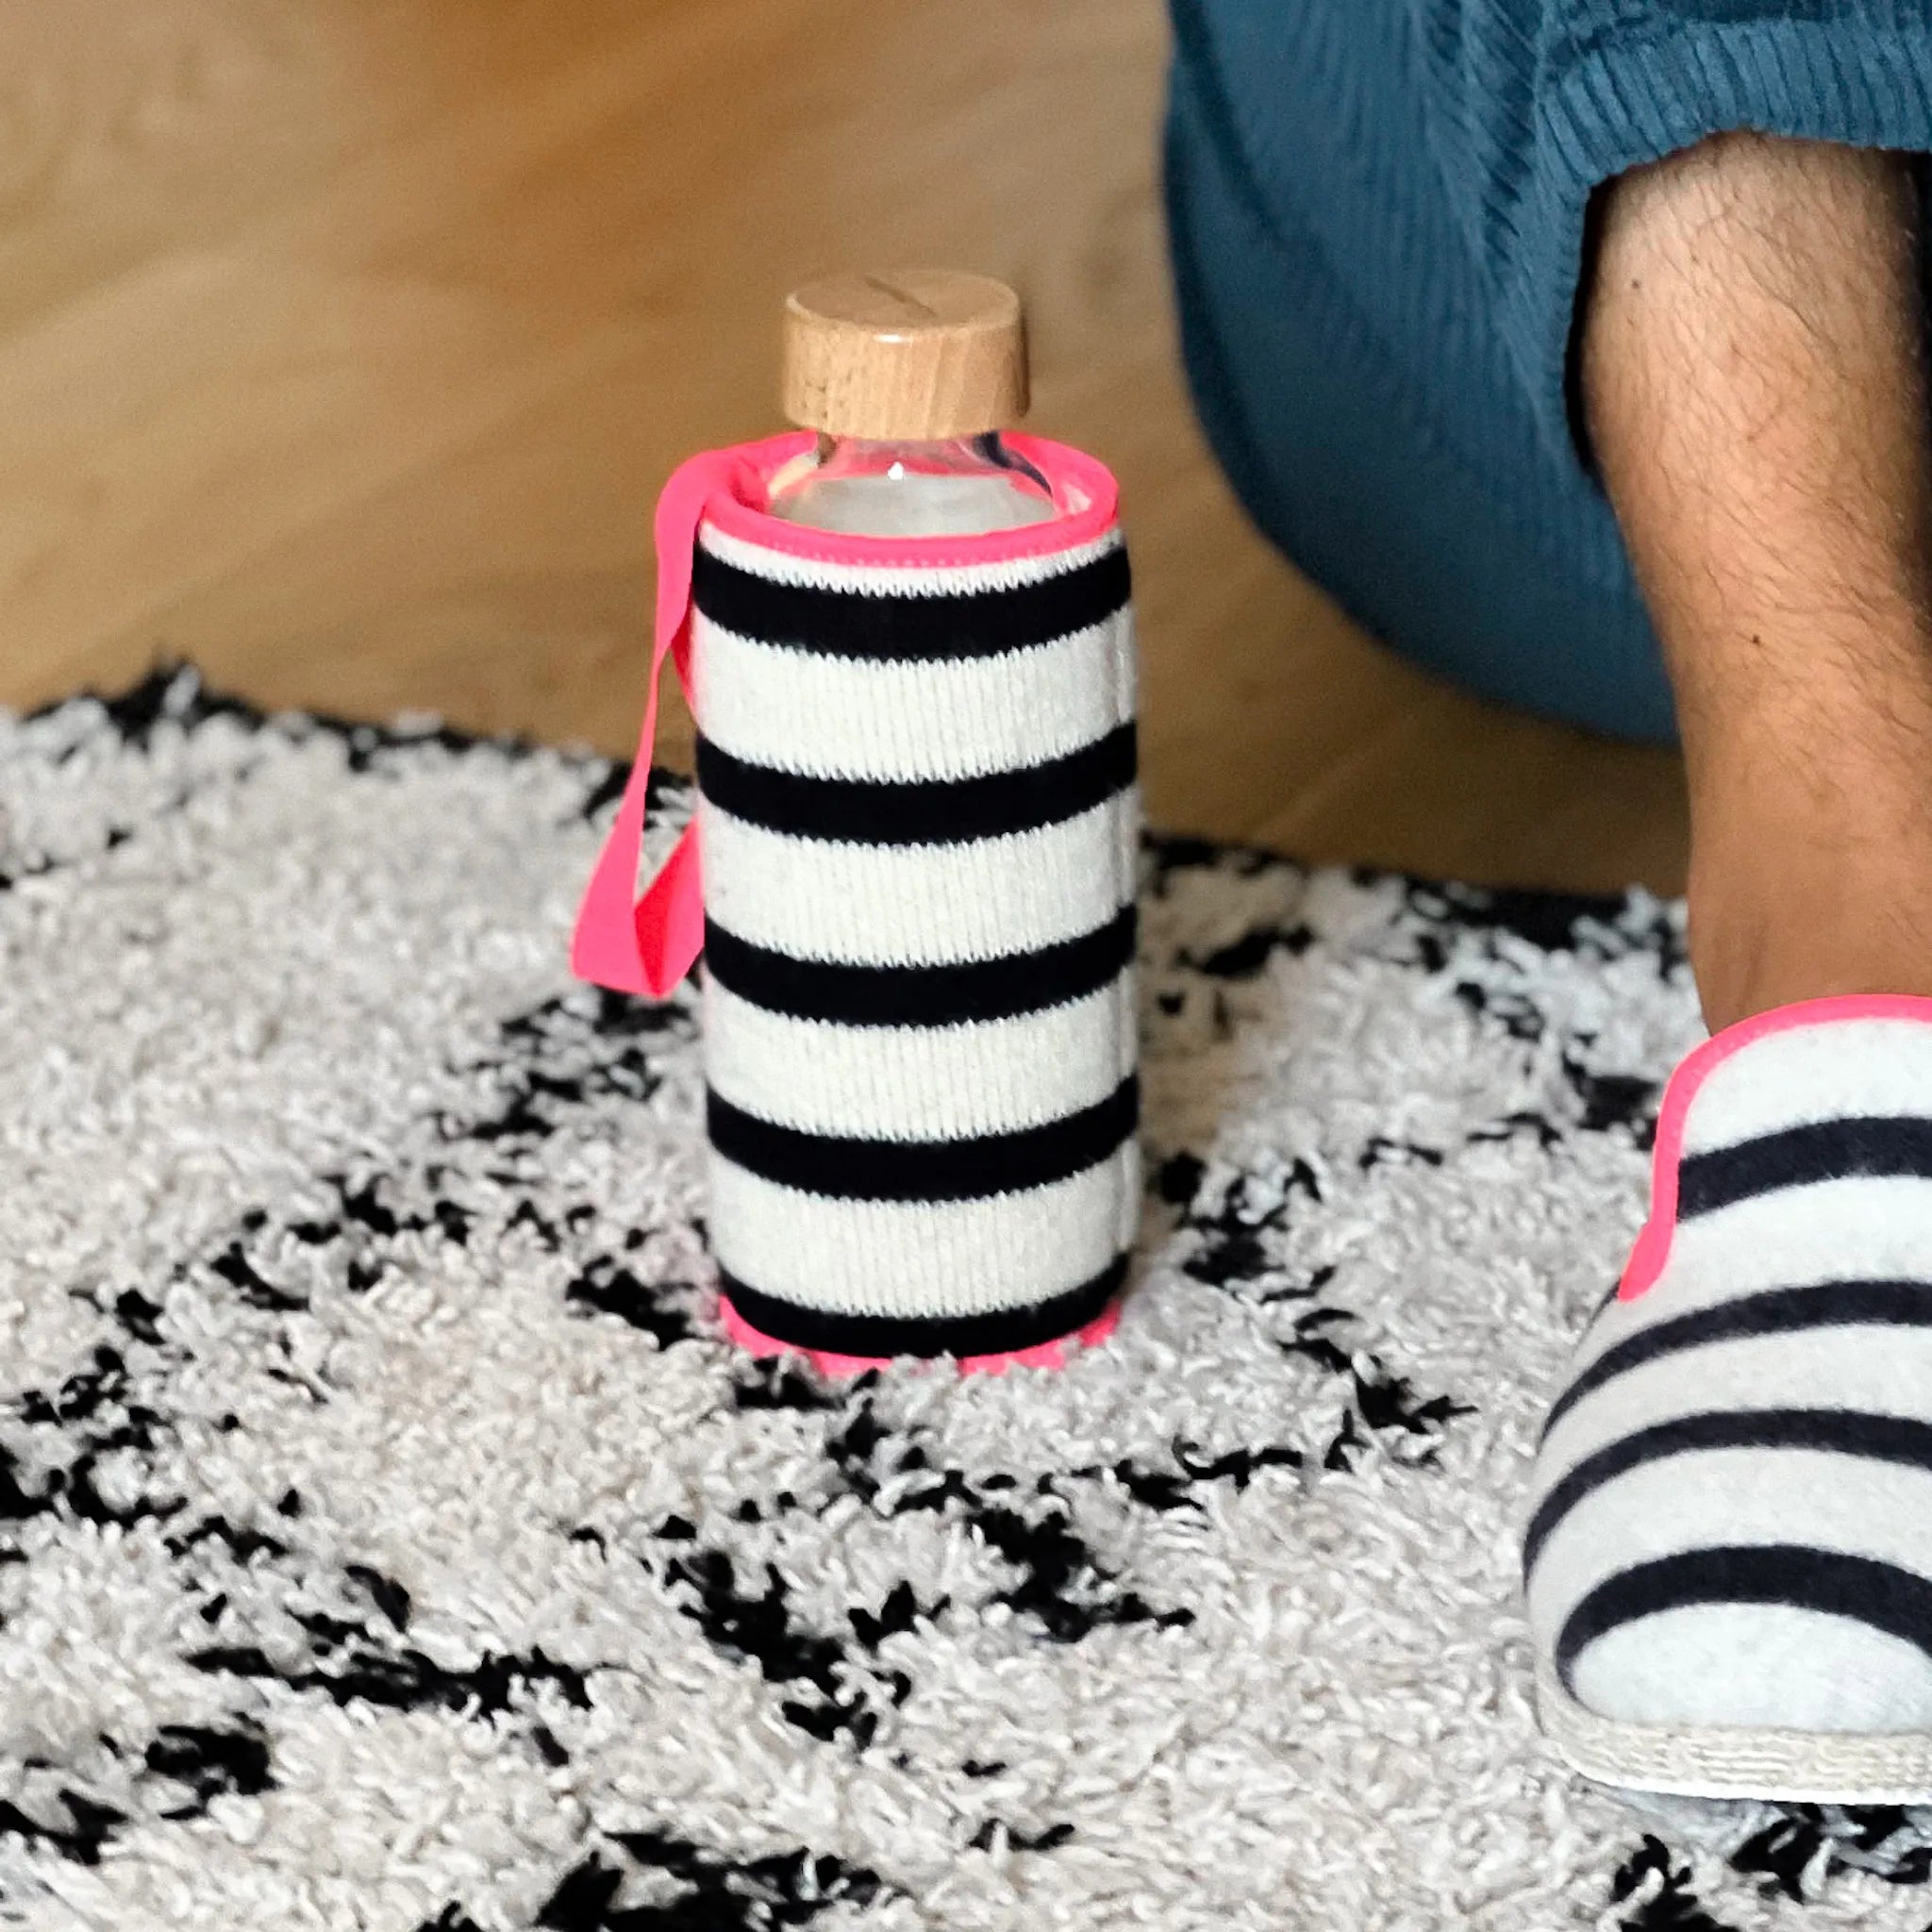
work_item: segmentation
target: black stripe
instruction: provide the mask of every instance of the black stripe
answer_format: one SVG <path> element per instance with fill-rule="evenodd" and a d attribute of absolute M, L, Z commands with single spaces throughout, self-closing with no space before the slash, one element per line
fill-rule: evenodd
<path fill-rule="evenodd" d="M 1525 1534 L 1524 1565 L 1526 1576 L 1557 1525 L 1590 1494 L 1631 1470 L 1681 1454 L 1736 1448 L 1818 1451 L 1932 1470 L 1932 1423 L 1847 1409 L 1774 1408 L 1703 1412 L 1647 1426 L 1587 1457 L 1556 1484 L 1535 1512 Z"/>
<path fill-rule="evenodd" d="M 1043 1302 L 965 1316 L 918 1317 L 843 1313 L 812 1308 L 769 1296 L 722 1270 L 722 1286 L 737 1313 L 764 1335 L 798 1347 L 874 1358 L 948 1355 L 958 1357 L 1014 1353 L 1070 1336 L 1097 1319 L 1124 1285 L 1129 1258 L 1124 1254 L 1086 1283 Z"/>
<path fill-rule="evenodd" d="M 739 820 L 793 836 L 890 846 L 955 842 L 1020 833 L 1057 824 L 1107 803 L 1133 783 L 1136 774 L 1136 730 L 1129 723 L 1073 753 L 1036 765 L 967 778 L 921 782 L 814 777 L 741 760 L 701 736 L 696 746 L 698 787 L 708 802 Z"/>
<path fill-rule="evenodd" d="M 1932 1176 L 1932 1118 L 1908 1116 L 1836 1119 L 1790 1128 L 1684 1158 L 1678 1172 L 1677 1218 L 1684 1221 L 1761 1193 L 1817 1182 L 1848 1177 Z"/>
<path fill-rule="evenodd" d="M 800 959 L 751 943 L 708 920 L 704 958 L 708 973 L 718 984 L 747 1003 L 791 1017 L 851 1025 L 934 1026 L 999 1020 L 1041 1010 L 1089 996 L 1116 980 L 1134 959 L 1137 913 L 1131 906 L 1095 931 L 1031 952 L 981 961 L 916 966 L 853 965 Z"/>
<path fill-rule="evenodd" d="M 1009 589 L 896 595 L 785 584 L 754 575 L 700 547 L 693 557 L 692 597 L 704 617 L 742 637 L 824 655 L 868 660 L 942 660 L 983 657 L 1045 643 L 1106 621 L 1129 602 L 1130 575 L 1124 548 L 1115 547 L 1084 565 Z"/>
<path fill-rule="evenodd" d="M 1590 1592 L 1567 1618 L 1556 1645 L 1556 1664 L 1562 1682 L 1570 1688 L 1575 1659 L 1589 1643 L 1627 1623 L 1676 1608 L 1702 1604 L 1747 1604 L 1788 1607 L 1849 1619 L 1907 1641 L 1932 1657 L 1932 1581 L 1884 1561 L 1790 1544 L 1714 1547 L 1655 1559 L 1617 1574 Z"/>
<path fill-rule="evenodd" d="M 1757 1336 L 1851 1325 L 1932 1326 L 1932 1283 L 1907 1280 L 1857 1280 L 1823 1283 L 1761 1291 L 1658 1323 L 1608 1348 L 1579 1374 L 1553 1405 L 1544 1426 L 1544 1436 L 1583 1397 L 1615 1377 L 1674 1353 L 1709 1343 Z"/>
<path fill-rule="evenodd" d="M 972 1200 L 1046 1186 L 1086 1172 L 1112 1156 L 1137 1128 L 1139 1111 L 1138 1081 L 1130 1074 L 1105 1101 L 1041 1125 L 1017 1131 L 948 1141 L 897 1141 L 822 1135 L 774 1124 L 745 1112 L 712 1091 L 708 1096 L 708 1130 L 713 1145 L 725 1158 L 766 1180 L 817 1195 L 848 1200 L 925 1202 Z"/>

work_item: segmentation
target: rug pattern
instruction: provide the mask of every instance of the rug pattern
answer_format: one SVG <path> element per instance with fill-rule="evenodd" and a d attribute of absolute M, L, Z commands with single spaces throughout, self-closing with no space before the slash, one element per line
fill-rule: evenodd
<path fill-rule="evenodd" d="M 1540 1411 L 1636 1227 L 1659 1081 L 1697 1031 L 1677 907 L 1450 889 L 1171 840 L 1149 841 L 1143 948 L 1149 1170 L 1141 1277 L 1118 1340 L 1058 1375 L 898 1372 L 838 1387 L 724 1346 L 711 1316 L 696 1146 L 701 1093 L 691 992 L 654 1008 L 571 984 L 562 935 L 623 774 L 600 761 L 420 728 L 259 717 L 178 673 L 0 726 L 0 1920 L 32 1928 L 378 1928 L 378 1932 L 764 1932 L 764 1928 L 1610 1928 L 1647 1932 L 1927 1925 L 1928 1816 L 1902 1810 L 1626 1806 L 1563 1774 L 1535 1740 L 1513 1568 L 1524 1475 Z M 685 808 L 661 783 L 660 834 Z"/>

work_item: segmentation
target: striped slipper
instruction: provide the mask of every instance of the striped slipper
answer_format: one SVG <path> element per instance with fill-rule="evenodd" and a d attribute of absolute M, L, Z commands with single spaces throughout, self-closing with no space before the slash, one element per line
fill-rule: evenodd
<path fill-rule="evenodd" d="M 1524 1567 L 1543 1727 L 1573 1768 L 1607 1784 L 1697 1796 L 1898 1803 L 1932 1798 L 1932 999 L 1845 996 L 1784 1008 L 1728 1029 L 1690 1054 L 1669 1084 L 1658 1121 L 1652 1211 L 1616 1295 L 1594 1319 L 1550 1418 L 1539 1456 Z"/>

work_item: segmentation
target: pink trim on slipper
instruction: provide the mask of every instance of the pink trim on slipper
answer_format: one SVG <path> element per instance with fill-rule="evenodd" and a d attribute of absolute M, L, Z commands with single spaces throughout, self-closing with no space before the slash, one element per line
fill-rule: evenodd
<path fill-rule="evenodd" d="M 958 1358 L 957 1366 L 961 1374 L 1001 1374 L 1012 1369 L 1062 1369 L 1075 1349 L 1100 1344 L 1115 1331 L 1122 1316 L 1118 1300 L 1078 1332 L 1020 1351 Z M 797 1347 L 766 1335 L 743 1319 L 726 1297 L 721 1296 L 719 1314 L 728 1339 L 757 1357 L 796 1356 L 808 1360 L 829 1379 L 847 1379 L 870 1370 L 891 1367 L 890 1359 L 859 1357 Z"/>
<path fill-rule="evenodd" d="M 1654 1286 L 1667 1263 L 1675 1225 L 1679 1164 L 1689 1110 L 1698 1091 L 1718 1066 L 1740 1050 L 1768 1036 L 1799 1027 L 1858 1020 L 1907 1019 L 1932 1024 L 1932 998 L 1912 995 L 1852 994 L 1822 997 L 1782 1006 L 1735 1024 L 1701 1043 L 1684 1058 L 1669 1080 L 1658 1118 L 1652 1167 L 1652 1200 L 1648 1217 L 1630 1254 L 1618 1291 L 1619 1301 L 1635 1300 Z"/>

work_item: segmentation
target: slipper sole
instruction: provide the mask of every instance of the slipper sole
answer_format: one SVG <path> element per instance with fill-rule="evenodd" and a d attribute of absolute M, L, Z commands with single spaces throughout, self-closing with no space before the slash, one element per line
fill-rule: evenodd
<path fill-rule="evenodd" d="M 1571 1769 L 1596 1782 L 1633 1790 L 1702 1798 L 1738 1798 L 1841 1804 L 1907 1804 L 1932 1801 L 1932 1733 L 1911 1732 L 1879 1734 L 1655 1724 L 1607 1719 L 1576 1702 L 1546 1663 L 1538 1670 L 1536 1689 L 1540 1722 L 1553 1748 Z"/>

